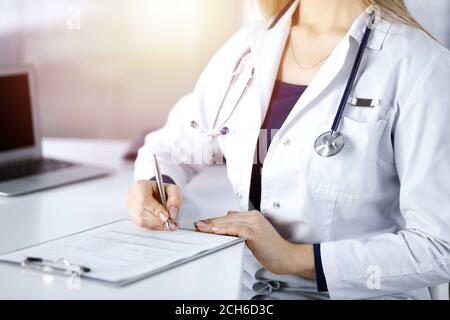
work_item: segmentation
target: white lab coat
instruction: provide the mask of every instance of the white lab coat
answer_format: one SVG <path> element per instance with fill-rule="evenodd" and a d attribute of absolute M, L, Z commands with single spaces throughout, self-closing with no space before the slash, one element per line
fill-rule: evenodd
<path fill-rule="evenodd" d="M 340 127 L 347 141 L 344 151 L 332 158 L 322 158 L 312 149 L 319 134 L 330 129 L 366 25 L 363 14 L 354 24 L 315 77 L 273 140 L 264 162 L 261 211 L 270 219 L 285 238 L 296 243 L 321 243 L 321 257 L 331 299 L 412 298 L 430 298 L 428 287 L 450 281 L 450 143 L 448 139 L 450 119 L 450 52 L 420 30 L 404 25 L 381 20 L 371 37 L 351 97 L 379 99 L 380 103 L 374 108 L 359 108 L 349 105 Z M 185 97 L 174 107 L 164 128 L 148 136 L 136 162 L 135 180 L 153 178 L 152 155 L 158 153 L 163 172 L 183 188 L 203 166 L 184 163 L 190 148 L 212 148 L 225 156 L 229 178 L 243 211 L 248 210 L 250 179 L 255 150 L 260 128 L 269 104 L 280 61 L 290 29 L 292 16 L 297 7 L 298 1 L 272 30 L 267 31 L 267 22 L 243 27 L 215 56 L 205 69 L 193 93 Z M 277 277 L 261 269 L 257 262 L 248 256 L 245 275 L 247 287 L 254 291 L 254 295 L 275 293 L 281 287 L 300 288 L 297 293 L 314 291 L 315 284 L 292 276 Z M 250 47 L 252 52 L 243 63 L 240 77 L 229 93 L 221 117 L 225 119 L 245 86 L 254 66 L 256 78 L 226 125 L 230 130 L 229 134 L 215 139 L 208 138 L 201 132 L 211 127 L 237 60 Z M 190 125 L 193 119 L 198 125 L 197 130 Z"/>

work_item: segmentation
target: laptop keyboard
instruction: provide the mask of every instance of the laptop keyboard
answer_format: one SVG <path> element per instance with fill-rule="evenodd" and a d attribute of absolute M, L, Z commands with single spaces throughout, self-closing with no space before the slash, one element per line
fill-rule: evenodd
<path fill-rule="evenodd" d="M 77 164 L 51 159 L 28 159 L 2 165 L 0 165 L 0 181 L 5 181 L 12 180 L 38 174 L 41 174 L 55 171 L 75 166 Z"/>

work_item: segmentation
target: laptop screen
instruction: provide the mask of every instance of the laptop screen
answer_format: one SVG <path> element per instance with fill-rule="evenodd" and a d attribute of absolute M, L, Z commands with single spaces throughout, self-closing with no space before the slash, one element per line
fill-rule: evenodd
<path fill-rule="evenodd" d="M 29 83 L 27 74 L 19 74 L 15 75 L 0 76 L 0 152 L 11 151 L 22 148 L 31 147 L 35 145 L 35 140 L 33 126 L 33 118 Z"/>

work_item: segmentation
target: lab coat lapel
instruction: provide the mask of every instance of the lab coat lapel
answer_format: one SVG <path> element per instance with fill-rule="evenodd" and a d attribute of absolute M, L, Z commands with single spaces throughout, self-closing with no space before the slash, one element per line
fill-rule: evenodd
<path fill-rule="evenodd" d="M 349 37 L 345 37 L 339 44 L 333 52 L 332 54 L 313 79 L 293 110 L 287 120 L 286 123 L 296 115 L 299 111 L 303 110 L 322 94 L 325 90 L 332 82 L 343 68 L 350 48 L 350 41 Z M 331 108 L 338 107 L 339 101 L 337 101 L 335 106 Z"/>
<path fill-rule="evenodd" d="M 256 83 L 260 99 L 261 113 L 261 124 L 263 121 L 267 111 L 278 72 L 281 60 L 290 31 L 292 20 L 292 16 L 298 8 L 299 1 L 296 1 L 280 20 L 277 25 L 273 28 L 264 32 L 251 41 L 250 47 L 254 58 Z"/>
<path fill-rule="evenodd" d="M 253 54 L 255 67 L 257 88 L 260 99 L 261 111 L 261 123 L 263 122 L 269 105 L 278 71 L 281 60 L 290 31 L 292 23 L 292 17 L 299 5 L 299 1 L 296 1 L 274 28 L 264 32 L 251 41 L 250 47 Z M 360 42 L 366 26 L 366 17 L 364 12 L 354 23 L 348 33 L 339 44 L 316 75 L 287 119 L 283 127 L 287 126 L 296 116 L 301 111 L 312 105 L 312 102 L 321 96 L 345 66 L 349 53 L 352 39 Z M 383 44 L 389 31 L 391 24 L 385 20 L 381 20 L 369 41 L 368 48 L 375 50 L 381 50 Z M 329 112 L 334 113 L 338 107 L 339 101 L 336 101 L 336 105 L 330 106 Z"/>
<path fill-rule="evenodd" d="M 343 69 L 346 64 L 347 59 L 352 59 L 349 55 L 352 39 L 358 42 L 360 42 L 367 24 L 364 12 L 354 23 L 347 34 L 339 44 L 316 75 L 286 120 L 283 127 L 287 127 L 296 117 L 301 112 L 307 110 L 309 106 L 312 106 L 314 101 L 320 97 L 333 82 L 337 76 Z M 368 49 L 381 50 L 383 44 L 392 24 L 382 19 L 374 31 L 368 44 Z M 340 96 L 336 96 L 336 104 L 331 105 L 327 111 L 334 115 L 338 109 Z M 350 74 L 350 69 L 347 73 Z M 342 86 L 346 85 L 343 82 Z"/>
<path fill-rule="evenodd" d="M 281 60 L 290 31 L 291 25 L 291 19 L 277 27 L 264 33 L 251 45 L 251 49 L 254 55 L 254 61 L 256 73 L 256 82 L 260 98 L 261 110 L 261 123 L 263 122 L 269 105 Z M 345 37 L 341 42 L 313 80 L 287 119 L 285 125 L 301 110 L 319 96 L 322 91 L 329 85 L 344 65 L 350 44 L 349 38 Z"/>

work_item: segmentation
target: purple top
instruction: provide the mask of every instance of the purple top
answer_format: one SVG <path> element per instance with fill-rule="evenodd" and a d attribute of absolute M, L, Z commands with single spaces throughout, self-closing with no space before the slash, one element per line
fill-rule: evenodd
<path fill-rule="evenodd" d="M 256 210 L 260 211 L 261 193 L 261 171 L 263 162 L 271 143 L 272 139 L 276 133 L 282 126 L 297 102 L 308 86 L 302 85 L 295 85 L 276 80 L 271 100 L 264 123 L 263 123 L 260 134 L 257 147 L 257 163 L 253 165 L 250 190 L 250 199 L 255 207 Z"/>
<path fill-rule="evenodd" d="M 276 80 L 271 100 L 266 117 L 261 129 L 256 152 L 257 152 L 256 162 L 253 166 L 250 189 L 250 200 L 253 204 L 256 210 L 261 211 L 260 207 L 261 197 L 261 171 L 265 156 L 270 146 L 272 139 L 284 123 L 295 105 L 307 88 L 307 86 L 290 84 Z M 321 253 L 321 248 L 320 244 L 313 244 L 317 287 L 319 292 L 327 292 L 328 288 L 322 264 Z"/>

